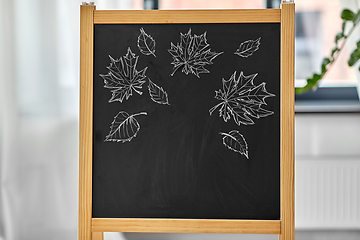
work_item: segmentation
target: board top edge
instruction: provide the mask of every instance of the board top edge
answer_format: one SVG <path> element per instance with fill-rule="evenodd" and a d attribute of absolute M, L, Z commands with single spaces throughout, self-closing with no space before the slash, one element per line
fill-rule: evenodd
<path fill-rule="evenodd" d="M 184 23 L 182 24 L 191 23 L 281 23 L 281 9 L 207 9 L 205 10 L 195 9 L 193 10 L 94 10 L 94 24 L 105 24 L 128 23 L 133 24 L 142 23 L 146 24 L 147 23 L 163 23 L 167 24 L 176 23 Z"/>

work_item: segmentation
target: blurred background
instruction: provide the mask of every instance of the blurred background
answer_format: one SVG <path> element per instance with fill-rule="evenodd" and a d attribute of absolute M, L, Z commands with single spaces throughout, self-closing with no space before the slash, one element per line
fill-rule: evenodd
<path fill-rule="evenodd" d="M 50 240 L 77 239 L 78 169 L 79 54 L 79 8 L 81 0 L 0 0 L 0 240 Z M 360 37 L 360 28 L 357 28 L 347 42 L 337 62 L 323 81 L 319 90 L 296 97 L 296 239 L 319 240 L 335 239 L 360 240 L 360 109 L 357 91 L 360 81 L 358 67 L 349 68 L 346 62 Z M 320 69 L 322 58 L 330 53 L 334 45 L 334 37 L 341 29 L 340 11 L 345 7 L 357 12 L 360 5 L 358 0 L 296 0 L 296 86 L 304 85 L 305 79 Z M 111 9 L 184 9 L 279 8 L 280 0 L 99 0 L 95 2 L 98 10 Z M 155 239 L 251 239 L 277 239 L 278 235 L 196 234 L 173 234 L 105 233 L 105 239 Z"/>

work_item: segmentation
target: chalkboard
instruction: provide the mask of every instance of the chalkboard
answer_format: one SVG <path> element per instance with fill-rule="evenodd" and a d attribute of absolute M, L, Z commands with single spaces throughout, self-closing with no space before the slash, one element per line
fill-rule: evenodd
<path fill-rule="evenodd" d="M 93 115 L 92 218 L 168 218 L 201 219 L 241 219 L 276 220 L 280 218 L 280 23 L 210 23 L 206 24 L 94 24 Z"/>

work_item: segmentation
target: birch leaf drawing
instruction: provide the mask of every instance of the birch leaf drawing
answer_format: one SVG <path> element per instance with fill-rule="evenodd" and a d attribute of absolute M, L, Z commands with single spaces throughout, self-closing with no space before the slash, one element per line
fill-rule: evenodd
<path fill-rule="evenodd" d="M 266 105 L 265 98 L 276 96 L 273 94 L 266 91 L 265 82 L 263 82 L 257 86 L 252 82 L 257 75 L 257 73 L 245 76 L 242 71 L 237 79 L 236 77 L 236 70 L 232 75 L 229 80 L 222 79 L 223 88 L 215 92 L 215 98 L 221 101 L 221 102 L 209 110 L 210 116 L 219 107 L 219 115 L 226 122 L 232 117 L 236 124 L 240 126 L 240 124 L 249 125 L 255 124 L 251 117 L 258 119 L 261 117 L 265 117 L 273 114 L 274 112 L 262 108 L 262 105 Z"/>
<path fill-rule="evenodd" d="M 124 111 L 120 111 L 114 118 L 113 122 L 111 124 L 109 133 L 104 141 L 111 141 L 120 142 L 124 143 L 128 141 L 130 142 L 137 134 L 140 129 L 140 125 L 138 121 L 136 120 L 135 116 L 142 115 L 147 115 L 147 113 L 145 112 L 141 112 L 136 114 L 130 115 L 126 112 Z"/>
<path fill-rule="evenodd" d="M 248 40 L 240 44 L 239 48 L 238 48 L 234 54 L 236 54 L 242 57 L 244 57 L 246 58 L 250 56 L 256 51 L 259 49 L 261 37 L 257 38 L 259 39 L 253 40 Z"/>
<path fill-rule="evenodd" d="M 112 95 L 109 101 L 109 103 L 116 101 L 122 102 L 125 98 L 127 101 L 129 97 L 132 96 L 133 92 L 134 91 L 140 95 L 142 95 L 142 86 L 146 81 L 144 80 L 147 67 L 139 71 L 136 68 L 138 57 L 133 54 L 129 46 L 126 55 L 116 60 L 109 55 L 110 59 L 110 65 L 106 68 L 110 71 L 106 75 L 100 74 L 104 81 L 104 87 L 111 89 Z"/>
<path fill-rule="evenodd" d="M 141 53 L 145 55 L 152 55 L 155 57 L 156 57 L 155 52 L 155 40 L 149 35 L 145 32 L 143 28 L 140 29 L 140 34 L 138 37 L 137 45 Z"/>
<path fill-rule="evenodd" d="M 168 96 L 166 91 L 161 87 L 160 87 L 154 83 L 149 79 L 148 78 L 149 83 L 148 87 L 150 98 L 151 96 L 152 101 L 156 102 L 154 103 L 170 105 L 168 101 Z"/>
<path fill-rule="evenodd" d="M 220 132 L 220 135 L 224 136 L 223 139 L 223 144 L 228 148 L 233 151 L 237 152 L 243 155 L 248 159 L 249 159 L 248 154 L 248 148 L 247 143 L 245 139 L 242 134 L 240 134 L 237 130 L 233 130 L 228 133 L 224 133 Z"/>
<path fill-rule="evenodd" d="M 210 46 L 207 42 L 206 36 L 206 32 L 205 32 L 199 36 L 195 34 L 191 36 L 191 30 L 190 28 L 187 34 L 180 33 L 180 42 L 175 45 L 171 41 L 171 48 L 167 50 L 171 55 L 173 59 L 172 66 L 173 64 L 173 71 L 171 74 L 172 77 L 178 69 L 182 69 L 182 72 L 187 75 L 190 73 L 200 78 L 199 74 L 204 73 L 209 73 L 209 69 L 208 71 L 204 66 L 213 64 L 212 60 L 224 52 L 217 53 L 211 51 Z"/>

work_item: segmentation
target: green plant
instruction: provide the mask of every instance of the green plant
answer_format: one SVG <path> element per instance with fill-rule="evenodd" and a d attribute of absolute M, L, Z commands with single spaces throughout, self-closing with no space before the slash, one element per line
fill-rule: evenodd
<path fill-rule="evenodd" d="M 321 73 L 314 73 L 312 77 L 308 78 L 305 86 L 300 88 L 296 88 L 296 93 L 299 94 L 304 93 L 312 89 L 315 90 L 320 82 L 323 78 L 327 72 L 329 72 L 332 67 L 336 61 L 344 46 L 348 38 L 352 33 L 359 23 L 360 21 L 360 9 L 356 14 L 348 9 L 344 9 L 341 14 L 341 18 L 343 19 L 342 27 L 342 31 L 338 33 L 335 37 L 335 41 L 334 41 L 336 45 L 334 49 L 332 49 L 330 56 L 323 59 L 321 66 Z M 357 43 L 357 48 L 352 52 L 348 61 L 348 65 L 352 67 L 360 58 L 360 40 Z M 345 34 L 345 27 L 348 22 L 352 24 L 351 28 Z"/>

